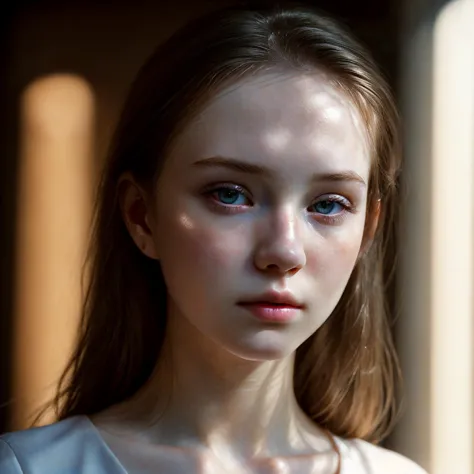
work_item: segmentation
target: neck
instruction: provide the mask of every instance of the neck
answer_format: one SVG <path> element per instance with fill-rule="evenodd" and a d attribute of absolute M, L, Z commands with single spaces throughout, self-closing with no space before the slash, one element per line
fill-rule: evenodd
<path fill-rule="evenodd" d="M 308 445 L 309 437 L 313 448 L 315 439 L 322 452 L 327 449 L 328 442 L 324 434 L 313 425 L 297 405 L 293 389 L 293 376 L 294 354 L 279 360 L 271 361 L 254 361 L 244 360 L 220 347 L 205 337 L 184 318 L 174 314 L 170 319 L 161 359 L 154 374 L 146 386 L 131 404 L 134 419 L 141 425 L 146 422 L 146 435 L 150 440 L 163 444 L 210 448 L 216 452 L 230 449 L 241 457 L 258 457 L 285 453 L 289 455 Z"/>

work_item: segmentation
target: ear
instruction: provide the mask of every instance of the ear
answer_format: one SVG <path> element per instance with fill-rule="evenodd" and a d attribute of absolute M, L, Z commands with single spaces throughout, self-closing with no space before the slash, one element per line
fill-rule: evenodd
<path fill-rule="evenodd" d="M 374 238 L 379 222 L 382 204 L 380 199 L 376 199 L 369 207 L 366 221 L 364 235 L 361 247 L 359 254 L 359 258 L 365 255 L 369 250 Z"/>
<path fill-rule="evenodd" d="M 137 183 L 130 173 L 126 173 L 119 178 L 118 189 L 119 201 L 122 217 L 130 235 L 137 246 L 142 252 L 146 256 L 153 259 L 158 259 L 158 255 L 152 229 L 153 218 L 152 209 L 146 198 L 146 193 Z"/>

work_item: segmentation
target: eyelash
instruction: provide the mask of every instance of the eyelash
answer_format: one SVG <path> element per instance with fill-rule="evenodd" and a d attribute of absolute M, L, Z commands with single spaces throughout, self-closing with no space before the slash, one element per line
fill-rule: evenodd
<path fill-rule="evenodd" d="M 336 225 L 342 223 L 347 213 L 354 213 L 356 210 L 355 206 L 346 198 L 342 196 L 334 194 L 328 194 L 321 196 L 324 199 L 318 198 L 320 199 L 315 201 L 308 207 L 314 206 L 319 203 L 324 202 L 328 202 L 340 204 L 342 207 L 342 211 L 336 214 L 332 215 L 328 215 L 317 213 L 318 217 L 318 220 L 322 221 L 323 223 Z"/>
<path fill-rule="evenodd" d="M 212 205 L 220 211 L 230 214 L 238 212 L 243 207 L 247 207 L 242 205 L 226 204 L 218 201 L 213 195 L 220 191 L 225 190 L 235 191 L 241 194 L 247 198 L 251 203 L 251 199 L 246 189 L 241 186 L 237 185 L 227 185 L 223 184 L 221 185 L 216 185 L 209 189 L 204 191 L 204 195 L 209 198 Z"/>
<path fill-rule="evenodd" d="M 229 214 L 233 214 L 239 212 L 244 207 L 251 206 L 252 202 L 247 190 L 241 186 L 228 184 L 218 184 L 220 185 L 215 185 L 211 188 L 204 191 L 204 196 L 208 198 L 213 207 L 215 207 L 219 212 L 223 212 Z M 315 212 L 314 214 L 317 214 L 317 219 L 328 225 L 335 225 L 341 223 L 344 219 L 347 213 L 354 213 L 356 210 L 355 206 L 346 198 L 342 196 L 334 194 L 328 194 L 321 196 L 325 198 L 313 202 L 309 207 L 313 206 L 319 203 L 327 201 L 336 203 L 342 206 L 342 211 L 334 215 L 327 215 Z M 213 195 L 222 190 L 236 191 L 244 196 L 250 201 L 251 205 L 242 205 L 226 204 L 218 201 Z"/>

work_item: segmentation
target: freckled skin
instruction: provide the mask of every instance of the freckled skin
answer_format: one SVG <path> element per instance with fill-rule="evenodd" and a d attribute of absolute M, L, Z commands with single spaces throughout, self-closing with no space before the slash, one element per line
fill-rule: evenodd
<path fill-rule="evenodd" d="M 282 77 L 266 76 L 247 81 L 219 95 L 187 128 L 165 164 L 156 201 L 155 242 L 169 291 L 173 310 L 188 319 L 200 332 L 239 357 L 254 360 L 276 359 L 291 353 L 325 321 L 340 298 L 359 253 L 364 227 L 367 188 L 354 183 L 308 186 L 308 176 L 319 172 L 356 171 L 367 183 L 369 171 L 369 161 L 365 137 L 353 106 L 341 92 L 334 89 L 323 75 Z M 236 305 L 237 301 L 272 290 L 290 290 L 307 307 L 300 319 L 290 326 L 268 330 Z M 232 214 L 218 213 L 198 191 L 211 182 L 238 184 L 249 190 L 255 201 L 248 209 Z M 305 211 L 313 199 L 328 193 L 340 194 L 357 202 L 357 212 L 346 214 L 339 225 L 327 225 Z M 216 155 L 231 157 L 269 167 L 275 176 L 270 180 L 224 170 L 195 170 L 192 165 L 198 159 Z M 264 267 L 274 265 L 282 271 L 270 272 Z M 281 141 L 275 140 L 279 133 L 285 137 Z M 286 272 L 293 267 L 299 268 L 296 272 Z"/>

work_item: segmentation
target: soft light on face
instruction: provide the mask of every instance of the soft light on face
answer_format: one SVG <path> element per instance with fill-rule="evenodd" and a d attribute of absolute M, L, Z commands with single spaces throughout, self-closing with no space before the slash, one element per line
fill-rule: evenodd
<path fill-rule="evenodd" d="M 323 74 L 302 76 L 274 74 L 250 78 L 218 95 L 197 118 L 187 126 L 167 159 L 159 181 L 152 230 L 170 298 L 169 317 L 184 317 L 201 333 L 232 353 L 246 359 L 261 360 L 284 357 L 293 351 L 319 328 L 330 315 L 342 295 L 359 253 L 363 236 L 370 162 L 365 130 L 355 108 L 341 90 L 337 90 Z M 238 303 L 256 299 L 271 291 L 290 294 L 302 307 L 290 321 L 278 324 L 262 321 Z"/>

